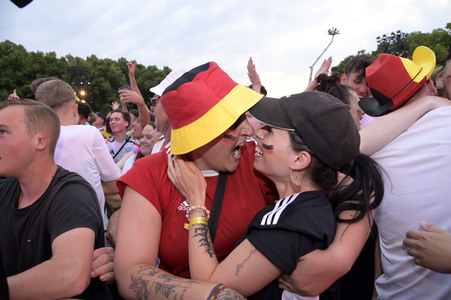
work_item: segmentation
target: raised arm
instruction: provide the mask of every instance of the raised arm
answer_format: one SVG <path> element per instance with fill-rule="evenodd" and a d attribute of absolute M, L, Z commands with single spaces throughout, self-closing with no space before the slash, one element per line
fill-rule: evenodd
<path fill-rule="evenodd" d="M 135 92 L 140 96 L 138 97 L 132 97 L 130 101 L 126 101 L 130 103 L 135 103 L 138 107 L 140 119 L 140 124 L 143 129 L 149 122 L 150 120 L 149 110 L 147 106 L 146 105 L 138 86 L 135 78 L 136 66 L 137 64 L 135 59 L 133 62 L 126 63 L 129 71 L 129 78 L 130 82 L 131 90 Z"/>
<path fill-rule="evenodd" d="M 261 92 L 261 88 L 262 86 L 260 78 L 256 70 L 255 63 L 254 65 L 253 60 L 251 56 L 250 58 L 247 66 L 248 72 L 248 76 L 252 84 L 252 89 L 257 92 L 259 93 Z"/>
<path fill-rule="evenodd" d="M 137 105 L 139 113 L 140 124 L 143 129 L 150 121 L 149 109 L 148 109 L 142 96 L 136 92 L 131 90 L 121 90 L 119 91 L 121 102 L 123 103 L 123 107 L 127 107 L 126 103 L 133 103 Z"/>
<path fill-rule="evenodd" d="M 189 252 L 190 270 L 191 278 L 196 279 L 223 283 L 245 296 L 251 295 L 259 291 L 280 275 L 282 272 L 247 240 L 240 243 L 224 261 L 219 264 L 212 243 L 208 227 L 206 209 L 198 207 L 205 207 L 205 198 L 206 184 L 203 175 L 193 163 L 184 161 L 181 157 L 177 157 L 172 161 L 171 155 L 168 158 L 168 175 L 171 180 L 177 187 L 183 195 L 189 199 L 191 207 L 189 214 L 190 221 L 189 236 Z"/>
<path fill-rule="evenodd" d="M 8 99 L 19 99 L 21 98 L 17 95 L 16 90 L 15 88 L 13 92 L 13 93 L 8 96 Z"/>
<path fill-rule="evenodd" d="M 315 76 L 309 84 L 304 91 L 310 91 L 315 89 L 318 84 L 317 79 L 317 77 L 321 74 L 329 74 L 329 69 L 331 65 L 332 61 L 332 57 L 328 57 L 330 58 L 324 60 L 322 64 L 318 70 L 315 74 Z"/>
<path fill-rule="evenodd" d="M 64 233 L 55 238 L 52 244 L 52 257 L 48 260 L 26 271 L 10 277 L 8 277 L 9 290 L 11 299 L 53 299 L 68 298 L 76 296 L 82 293 L 88 287 L 90 280 L 92 262 L 95 236 L 94 231 L 88 228 L 75 228 Z"/>
<path fill-rule="evenodd" d="M 367 126 L 360 131 L 361 140 L 360 151 L 365 154 L 372 155 L 388 144 L 406 130 L 422 116 L 426 113 L 436 108 L 451 105 L 451 101 L 445 98 L 430 96 L 426 96 L 417 98 L 400 108 L 378 119 Z"/>
<path fill-rule="evenodd" d="M 136 66 L 137 64 L 135 59 L 133 62 L 129 62 L 126 64 L 129 71 L 129 75 L 130 85 L 131 89 L 136 92 L 141 96 L 142 96 L 140 92 L 135 78 Z"/>

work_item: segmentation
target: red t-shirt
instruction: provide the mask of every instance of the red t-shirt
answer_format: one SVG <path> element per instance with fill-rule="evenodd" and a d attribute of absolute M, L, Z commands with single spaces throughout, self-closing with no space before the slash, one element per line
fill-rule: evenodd
<path fill-rule="evenodd" d="M 189 232 L 184 226 L 188 222 L 186 218 L 186 212 L 189 207 L 189 202 L 170 181 L 167 175 L 167 155 L 164 151 L 147 156 L 136 161 L 132 169 L 118 180 L 118 187 L 122 196 L 126 184 L 132 188 L 151 202 L 159 212 L 162 217 L 162 229 L 158 255 L 161 261 L 160 268 L 172 274 L 189 278 L 188 242 Z M 278 199 L 277 191 L 271 181 L 253 169 L 255 142 L 247 142 L 241 149 L 241 157 L 238 169 L 227 176 L 226 188 L 214 242 L 214 248 L 219 261 L 224 259 L 232 250 L 239 239 L 244 233 L 255 214 L 268 204 Z M 206 177 L 207 186 L 206 207 L 211 210 L 217 183 L 218 176 Z"/>

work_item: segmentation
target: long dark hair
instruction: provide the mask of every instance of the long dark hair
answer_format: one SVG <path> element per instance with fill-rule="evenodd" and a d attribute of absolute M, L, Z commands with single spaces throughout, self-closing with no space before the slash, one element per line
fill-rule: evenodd
<path fill-rule="evenodd" d="M 370 211 L 378 207 L 382 200 L 384 193 L 383 179 L 381 174 L 382 170 L 378 164 L 371 158 L 364 154 L 360 153 L 355 159 L 344 167 L 341 172 L 347 176 L 335 187 L 330 192 L 330 200 L 334 208 L 334 213 L 336 218 L 339 222 L 350 223 L 356 222 L 360 220 Z M 346 211 L 352 211 L 357 211 L 353 218 L 349 219 L 343 219 L 339 217 L 340 213 Z"/>
<path fill-rule="evenodd" d="M 339 222 L 352 223 L 359 221 L 370 211 L 374 209 L 381 203 L 384 192 L 383 181 L 379 165 L 371 158 L 363 154 L 359 154 L 355 159 L 347 164 L 340 172 L 345 175 L 344 179 L 338 182 L 338 172 L 322 162 L 294 132 L 289 131 L 291 146 L 294 151 L 305 151 L 311 154 L 312 159 L 309 167 L 310 169 L 311 180 L 322 189 L 329 192 L 329 199 L 334 210 L 335 219 Z M 357 211 L 351 219 L 343 219 L 339 217 L 341 212 L 348 211 Z"/>

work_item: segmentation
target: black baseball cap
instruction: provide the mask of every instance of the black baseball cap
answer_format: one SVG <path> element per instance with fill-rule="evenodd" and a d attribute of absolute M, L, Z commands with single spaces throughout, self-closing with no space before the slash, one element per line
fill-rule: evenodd
<path fill-rule="evenodd" d="M 344 165 L 359 155 L 360 140 L 360 136 L 354 121 L 347 106 L 342 102 L 333 96 L 323 92 L 315 91 L 309 91 L 293 95 L 283 97 L 279 99 L 266 97 L 255 104 L 249 111 L 252 116 L 261 122 L 270 126 L 290 131 L 294 131 L 299 138 L 308 146 L 319 159 L 332 168 L 339 171 Z"/>

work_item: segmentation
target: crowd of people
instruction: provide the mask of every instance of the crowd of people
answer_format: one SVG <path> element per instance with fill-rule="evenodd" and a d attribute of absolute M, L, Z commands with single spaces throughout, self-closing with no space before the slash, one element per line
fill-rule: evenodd
<path fill-rule="evenodd" d="M 268 97 L 253 60 L 249 59 L 247 70 L 251 85 L 239 85 L 214 61 L 189 69 L 174 70 L 155 87 L 147 87 L 154 95 L 148 108 L 135 79 L 136 61 L 127 63 L 130 85 L 118 88 L 118 99 L 108 112 L 93 112 L 89 105 L 78 101 L 70 85 L 58 78 L 39 78 L 30 83 L 35 99 L 23 99 L 14 91 L 0 106 L 0 299 L 27 299 L 376 299 L 450 299 L 451 292 L 451 202 L 446 198 L 451 192 L 448 148 L 451 142 L 451 50 L 440 68 L 436 68 L 436 57 L 431 49 L 420 45 L 409 59 L 384 53 L 375 58 L 368 55 L 357 55 L 347 62 L 343 74 L 329 71 L 333 58 L 324 59 L 311 83 L 296 94 L 278 98 Z"/>

